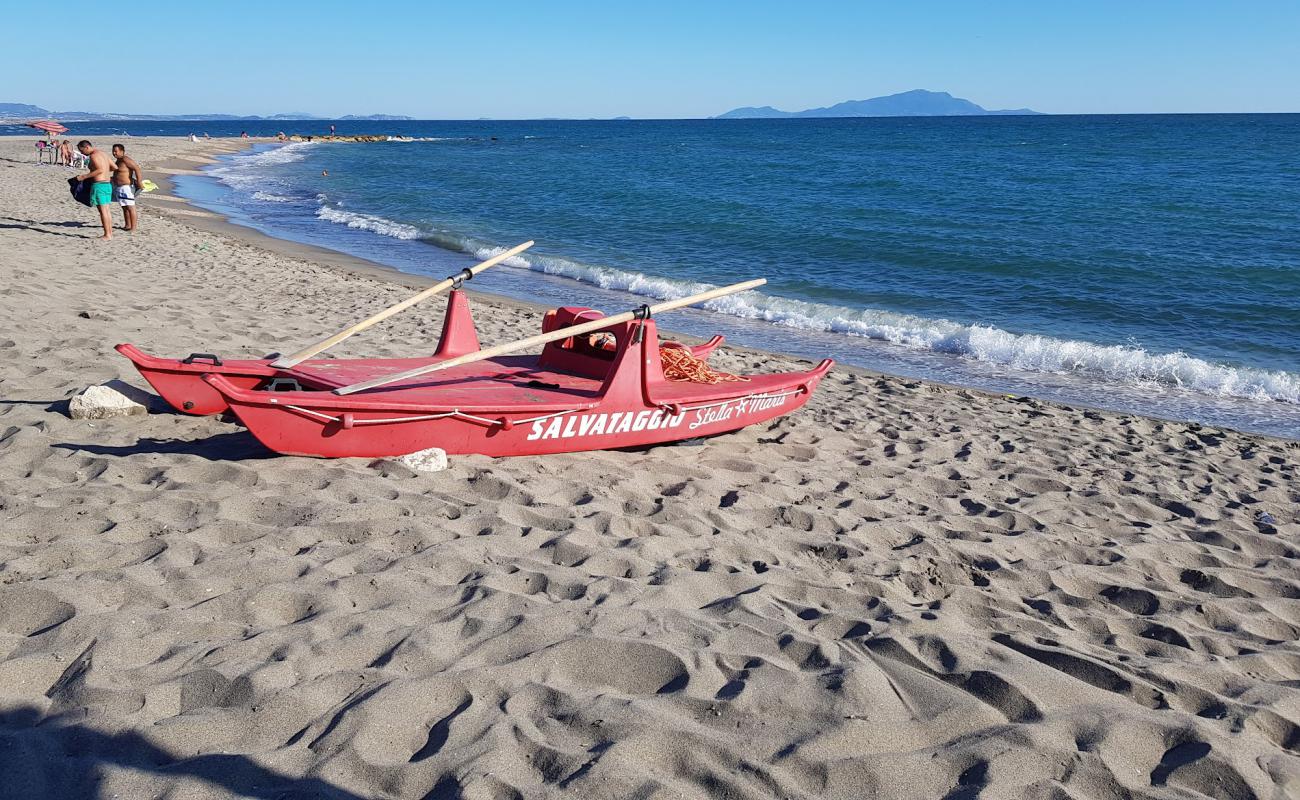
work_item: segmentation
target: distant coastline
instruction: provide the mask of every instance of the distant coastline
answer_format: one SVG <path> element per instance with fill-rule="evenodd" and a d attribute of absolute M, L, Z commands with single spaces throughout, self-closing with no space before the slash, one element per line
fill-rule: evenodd
<path fill-rule="evenodd" d="M 53 117 L 65 122 L 110 121 L 314 121 L 411 121 L 413 117 L 387 114 L 349 115 L 338 117 L 327 117 L 301 112 L 291 112 L 267 116 L 219 114 L 181 114 L 169 115 L 79 111 L 52 111 L 39 106 L 19 103 L 0 103 L 0 124 L 20 123 L 32 119 Z"/>
<path fill-rule="evenodd" d="M 948 93 L 918 89 L 890 95 L 861 100 L 843 102 L 827 107 L 813 108 L 794 112 L 782 111 L 771 106 L 737 108 L 712 118 L 719 119 L 827 118 L 921 116 L 940 116 L 1039 115 L 1043 113 L 1026 108 L 1001 110 L 989 110 L 967 99 L 955 97 Z"/>

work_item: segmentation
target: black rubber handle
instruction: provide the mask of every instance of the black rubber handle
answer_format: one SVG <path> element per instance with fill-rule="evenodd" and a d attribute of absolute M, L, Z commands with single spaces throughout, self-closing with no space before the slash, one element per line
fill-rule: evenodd
<path fill-rule="evenodd" d="M 208 353 L 192 353 L 180 362 L 184 364 L 192 364 L 197 360 L 206 360 L 211 362 L 213 366 L 221 366 L 224 364 L 217 355 Z"/>

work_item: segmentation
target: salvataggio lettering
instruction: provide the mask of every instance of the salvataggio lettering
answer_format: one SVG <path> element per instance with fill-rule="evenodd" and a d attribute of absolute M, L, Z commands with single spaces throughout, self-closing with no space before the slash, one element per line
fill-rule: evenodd
<path fill-rule="evenodd" d="M 638 412 L 620 412 L 571 415 L 532 422 L 527 441 L 609 435 L 679 427 L 687 414 L 671 415 L 662 410 L 643 410 Z M 756 395 L 730 401 L 713 407 L 694 410 L 688 429 L 693 430 L 709 425 L 728 421 L 745 414 L 764 411 L 785 405 L 787 395 Z"/>

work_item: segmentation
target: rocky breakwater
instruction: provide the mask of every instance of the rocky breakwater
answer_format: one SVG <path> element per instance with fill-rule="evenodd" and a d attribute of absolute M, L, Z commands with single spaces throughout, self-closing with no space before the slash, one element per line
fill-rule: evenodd
<path fill-rule="evenodd" d="M 409 140 L 409 137 L 402 137 L 377 134 L 349 135 L 323 136 L 307 136 L 295 134 L 283 138 L 282 141 L 301 142 L 309 141 L 316 142 L 379 142 Z"/>

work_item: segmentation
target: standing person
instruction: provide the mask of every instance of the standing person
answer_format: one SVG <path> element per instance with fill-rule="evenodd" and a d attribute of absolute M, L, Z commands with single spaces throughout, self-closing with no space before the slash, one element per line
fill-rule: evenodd
<path fill-rule="evenodd" d="M 112 167 L 109 157 L 101 151 L 95 149 L 90 141 L 82 139 L 77 146 L 77 150 L 89 160 L 89 171 L 76 177 L 82 181 L 92 181 L 90 206 L 97 208 L 104 233 L 99 239 L 108 240 L 112 238 L 112 226 L 109 206 L 112 201 L 112 185 L 110 181 Z"/>
<path fill-rule="evenodd" d="M 336 129 L 334 124 L 330 124 L 330 134 L 331 138 L 335 138 L 335 129 Z"/>
<path fill-rule="evenodd" d="M 60 151 L 63 158 L 63 161 L 66 166 L 73 166 L 73 155 L 70 140 L 63 140 L 60 146 Z"/>
<path fill-rule="evenodd" d="M 120 144 L 113 144 L 112 151 L 115 162 L 112 178 L 114 200 L 122 207 L 125 231 L 133 231 L 137 229 L 138 221 L 136 198 L 141 189 L 143 177 L 137 162 L 127 155 L 124 146 Z"/>

